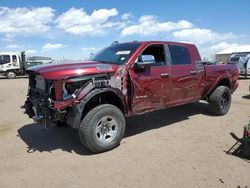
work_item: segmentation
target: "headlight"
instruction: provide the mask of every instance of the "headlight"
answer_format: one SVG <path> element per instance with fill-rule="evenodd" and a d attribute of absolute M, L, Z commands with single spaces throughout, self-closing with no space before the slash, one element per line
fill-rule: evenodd
<path fill-rule="evenodd" d="M 45 81 L 43 77 L 39 75 L 36 75 L 36 79 L 35 77 L 36 83 L 36 88 L 44 92 L 45 90 Z"/>
<path fill-rule="evenodd" d="M 63 83 L 63 89 L 62 87 L 63 93 L 63 100 L 66 100 L 72 97 L 74 97 L 76 92 L 80 89 L 84 87 L 85 87 L 86 83 L 90 82 L 88 81 L 90 80 L 80 80 L 82 81 L 78 81 L 67 83 Z"/>

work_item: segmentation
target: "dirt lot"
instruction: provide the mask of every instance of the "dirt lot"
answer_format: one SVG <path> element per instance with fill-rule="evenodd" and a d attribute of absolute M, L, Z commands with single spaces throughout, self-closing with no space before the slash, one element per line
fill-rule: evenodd
<path fill-rule="evenodd" d="M 117 149 L 102 154 L 92 155 L 81 147 L 77 131 L 67 127 L 55 127 L 46 129 L 33 123 L 19 108 L 23 104 L 27 90 L 27 78 L 12 80 L 0 79 L 0 120 L 0 188 L 11 187 L 189 187 L 250 187 L 250 162 L 239 157 L 231 155 L 225 153 L 235 142 L 228 133 L 233 132 L 241 137 L 244 124 L 250 119 L 250 97 L 248 89 L 250 80 L 241 80 L 241 86 L 233 96 L 233 101 L 230 112 L 226 116 L 220 117 L 214 116 L 208 112 L 206 103 L 196 103 L 144 115 L 127 120 L 127 126 L 126 135 L 121 144 Z"/>

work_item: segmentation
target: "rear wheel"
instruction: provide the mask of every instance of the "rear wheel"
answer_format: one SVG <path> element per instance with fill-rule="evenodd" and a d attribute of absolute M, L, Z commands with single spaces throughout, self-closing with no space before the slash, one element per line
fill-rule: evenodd
<path fill-rule="evenodd" d="M 85 147 L 95 153 L 98 153 L 110 150 L 118 146 L 125 133 L 125 118 L 123 114 L 120 109 L 115 106 L 108 104 L 103 104 L 92 109 L 83 119 L 80 126 L 79 131 L 79 136 L 82 143 Z"/>
<path fill-rule="evenodd" d="M 16 72 L 12 71 L 7 71 L 9 72 L 5 72 L 7 73 L 5 74 L 8 79 L 15 79 L 16 77 Z"/>
<path fill-rule="evenodd" d="M 229 111 L 231 103 L 231 92 L 229 88 L 225 86 L 219 86 L 212 92 L 209 98 L 209 103 L 210 111 L 218 115 L 223 115 L 227 113 Z"/>

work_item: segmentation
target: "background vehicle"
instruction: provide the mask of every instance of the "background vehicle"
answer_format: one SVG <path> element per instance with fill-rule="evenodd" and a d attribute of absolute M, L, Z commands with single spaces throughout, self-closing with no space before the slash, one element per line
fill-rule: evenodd
<path fill-rule="evenodd" d="M 123 137 L 125 130 L 125 117 L 136 115 L 152 111 L 180 105 L 202 100 L 208 101 L 211 112 L 219 115 L 223 115 L 227 113 L 231 104 L 231 95 L 237 87 L 238 71 L 235 64 L 219 65 L 204 65 L 201 60 L 198 50 L 194 45 L 182 43 L 168 42 L 149 41 L 145 42 L 116 43 L 102 50 L 86 62 L 82 63 L 74 63 L 37 66 L 28 70 L 29 78 L 29 86 L 28 97 L 24 106 L 26 113 L 37 122 L 46 126 L 60 122 L 65 122 L 74 128 L 79 129 L 79 136 L 83 145 L 91 151 L 96 153 L 106 151 L 117 147 Z"/>
<path fill-rule="evenodd" d="M 242 59 L 239 64 L 240 64 L 240 75 L 245 77 L 245 78 L 249 77 L 247 76 L 250 75 L 250 56 L 247 58 L 242 58 Z"/>
<path fill-rule="evenodd" d="M 250 54 L 248 53 L 234 53 L 236 54 L 232 54 L 229 59 L 228 62 L 230 64 L 236 64 L 236 65 L 238 68 L 240 74 L 241 74 L 242 76 L 243 72 L 245 77 L 245 64 L 248 60 L 250 58 Z"/>
<path fill-rule="evenodd" d="M 21 75 L 25 75 L 26 73 L 26 69 L 30 67 L 42 64 L 41 62 L 26 62 L 25 56 L 25 52 L 21 52 L 21 56 L 14 52 L 0 52 L 0 73 L 1 73 L 5 76 L 10 79 L 16 78 L 16 76 Z"/>

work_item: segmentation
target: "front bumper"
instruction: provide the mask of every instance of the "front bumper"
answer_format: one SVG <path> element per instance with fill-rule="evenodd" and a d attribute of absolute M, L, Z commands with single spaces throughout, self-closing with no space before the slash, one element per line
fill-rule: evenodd
<path fill-rule="evenodd" d="M 23 107 L 25 111 L 24 113 L 25 113 L 37 123 L 45 126 L 46 127 L 53 125 L 62 118 L 62 113 L 52 108 L 53 106 L 52 102 L 50 102 L 49 97 L 45 94 L 34 88 L 30 88 L 29 95 L 24 104 Z"/>

